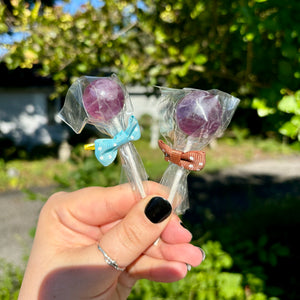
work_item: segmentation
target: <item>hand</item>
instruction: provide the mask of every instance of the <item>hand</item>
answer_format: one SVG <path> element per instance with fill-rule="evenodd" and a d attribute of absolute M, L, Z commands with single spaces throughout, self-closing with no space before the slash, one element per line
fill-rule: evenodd
<path fill-rule="evenodd" d="M 45 300 L 50 299 L 74 300 L 79 299 L 127 299 L 133 286 L 138 279 L 145 278 L 155 281 L 170 282 L 182 279 L 187 273 L 187 264 L 195 266 L 202 262 L 202 253 L 200 249 L 190 244 L 191 236 L 190 232 L 180 225 L 180 219 L 172 213 L 169 203 L 161 198 L 164 194 L 164 188 L 159 184 L 152 182 L 147 182 L 146 187 L 148 197 L 137 202 L 129 184 L 106 188 L 96 187 L 82 189 L 71 193 L 62 192 L 52 195 L 44 206 L 40 214 L 35 238 L 18 300 L 37 299 Z M 106 263 L 104 256 L 98 249 L 98 243 L 103 250 L 125 271 L 118 270 Z M 154 242 L 160 237 L 158 244 Z"/>

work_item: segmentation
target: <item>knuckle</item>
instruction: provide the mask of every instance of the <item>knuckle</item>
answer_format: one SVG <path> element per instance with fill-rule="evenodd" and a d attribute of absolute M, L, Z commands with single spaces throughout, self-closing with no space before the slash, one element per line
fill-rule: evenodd
<path fill-rule="evenodd" d="M 46 214 L 51 210 L 57 206 L 57 205 L 60 201 L 62 196 L 66 194 L 66 192 L 60 191 L 62 192 L 57 192 L 51 195 L 43 206 L 41 210 L 40 215 L 42 215 Z"/>
<path fill-rule="evenodd" d="M 59 198 L 66 194 L 67 194 L 67 193 L 63 191 L 58 191 L 60 192 L 56 192 L 49 197 L 48 201 L 53 202 L 51 201 L 55 201 Z"/>
<path fill-rule="evenodd" d="M 61 192 L 57 192 L 51 195 L 48 199 L 45 205 L 50 207 L 54 205 L 61 200 L 61 197 L 67 193 L 62 191 Z"/>
<path fill-rule="evenodd" d="M 140 227 L 136 225 L 131 223 L 131 224 L 122 223 L 121 229 L 119 233 L 119 239 L 120 241 L 126 249 L 131 250 L 135 250 L 138 245 L 142 245 L 143 243 L 143 237 L 142 239 L 143 234 L 141 229 Z"/>

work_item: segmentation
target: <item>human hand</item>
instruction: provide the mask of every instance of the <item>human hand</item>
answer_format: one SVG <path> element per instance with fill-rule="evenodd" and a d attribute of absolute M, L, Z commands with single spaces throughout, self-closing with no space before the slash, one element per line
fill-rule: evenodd
<path fill-rule="evenodd" d="M 200 264 L 204 256 L 200 249 L 190 244 L 191 236 L 190 232 L 180 225 L 180 220 L 177 215 L 171 214 L 171 205 L 160 197 L 153 195 L 165 196 L 163 186 L 153 182 L 146 182 L 146 188 L 148 196 L 140 201 L 136 200 L 129 184 L 106 188 L 96 187 L 87 188 L 70 193 L 62 192 L 52 195 L 44 206 L 41 212 L 31 253 L 18 300 L 37 299 L 45 300 L 50 299 L 74 300 L 79 299 L 111 299 L 116 300 L 127 299 L 133 286 L 138 279 L 144 278 L 155 281 L 170 282 L 182 279 L 187 273 L 187 264 L 194 266 Z M 108 256 L 115 260 L 120 268 L 125 268 L 124 271 L 117 270 L 106 262 L 104 256 L 97 248 L 98 243 Z M 159 242 L 154 244 L 159 236 Z"/>

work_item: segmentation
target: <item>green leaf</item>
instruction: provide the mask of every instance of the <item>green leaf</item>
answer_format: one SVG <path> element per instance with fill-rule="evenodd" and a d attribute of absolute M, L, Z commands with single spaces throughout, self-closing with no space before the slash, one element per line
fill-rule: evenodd
<path fill-rule="evenodd" d="M 287 136 L 294 139 L 299 133 L 299 127 L 297 127 L 291 122 L 286 122 L 280 127 L 279 132 L 283 135 Z M 298 138 L 299 140 L 299 137 Z"/>
<path fill-rule="evenodd" d="M 299 95 L 300 95 L 299 91 L 293 95 L 287 95 L 282 98 L 279 102 L 278 105 L 278 109 L 284 112 L 288 113 L 292 113 L 300 115 L 300 102 Z"/>
<path fill-rule="evenodd" d="M 259 238 L 258 243 L 258 247 L 263 248 L 265 245 L 266 247 L 266 245 L 268 241 L 268 237 L 265 235 L 263 235 Z"/>
<path fill-rule="evenodd" d="M 0 24 L 0 34 L 3 33 L 7 32 L 8 28 L 6 25 L 7 24 L 1 23 Z"/>
<path fill-rule="evenodd" d="M 248 42 L 254 41 L 253 40 L 255 37 L 254 33 L 247 33 L 244 37 L 244 39 Z"/>
<path fill-rule="evenodd" d="M 193 44 L 186 46 L 184 49 L 183 53 L 185 57 L 190 58 L 195 57 L 197 54 L 199 49 L 199 45 L 197 44 Z"/>
<path fill-rule="evenodd" d="M 32 21 L 34 21 L 38 18 L 39 14 L 39 12 L 41 5 L 41 1 L 36 1 L 34 6 L 31 12 L 31 17 Z"/>
<path fill-rule="evenodd" d="M 168 51 L 171 56 L 175 56 L 179 54 L 179 49 L 173 46 L 172 46 L 168 48 Z"/>
<path fill-rule="evenodd" d="M 257 112 L 260 117 L 265 117 L 271 114 L 273 114 L 275 113 L 275 109 L 267 106 L 266 103 L 267 102 L 266 99 L 264 99 L 254 98 L 252 103 L 251 107 L 257 110 Z"/>
<path fill-rule="evenodd" d="M 155 30 L 155 35 L 157 42 L 162 43 L 166 40 L 167 37 L 165 33 L 161 28 L 157 27 Z"/>
<path fill-rule="evenodd" d="M 203 54 L 200 54 L 196 56 L 194 60 L 195 64 L 200 65 L 201 65 L 205 64 L 208 60 L 207 56 Z"/>
<path fill-rule="evenodd" d="M 187 76 L 186 75 L 187 73 L 191 64 L 190 60 L 189 62 L 188 60 L 186 63 L 181 66 L 177 66 L 171 69 L 172 74 L 177 75 L 181 77 Z"/>
<path fill-rule="evenodd" d="M 190 12 L 190 17 L 193 19 L 197 18 L 199 15 L 205 11 L 205 5 L 202 1 L 198 1 L 198 2 L 195 6 L 191 13 Z"/>
<path fill-rule="evenodd" d="M 77 65 L 77 70 L 83 73 L 85 73 L 87 70 L 87 65 L 83 63 Z"/>

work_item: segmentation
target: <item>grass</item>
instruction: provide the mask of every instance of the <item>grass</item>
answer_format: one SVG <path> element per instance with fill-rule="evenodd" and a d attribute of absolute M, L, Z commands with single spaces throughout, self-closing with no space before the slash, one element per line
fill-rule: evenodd
<path fill-rule="evenodd" d="M 23 160 L 13 160 L 6 162 L 0 160 L 0 192 L 11 190 L 16 190 L 33 187 L 41 187 L 50 186 L 55 184 L 54 177 L 58 172 L 61 174 L 65 174 L 71 171 L 74 166 L 68 162 L 67 163 L 63 163 L 56 159 L 51 157 L 45 157 L 47 158 L 36 160 L 31 161 Z"/>
<path fill-rule="evenodd" d="M 224 137 L 218 140 L 215 146 L 205 148 L 207 162 L 205 168 L 202 172 L 211 172 L 238 164 L 246 163 L 255 160 L 278 157 L 282 155 L 291 155 L 300 154 L 287 145 L 283 144 L 271 139 L 261 139 L 255 138 L 239 140 Z M 52 157 L 46 157 L 42 159 L 29 161 L 27 160 L 13 160 L 6 162 L 0 159 L 0 192 L 11 190 L 49 186 L 57 184 L 54 178 L 58 174 L 63 177 L 76 169 L 76 163 L 70 161 L 62 162 Z M 149 175 L 150 179 L 158 181 L 169 164 L 164 160 L 162 152 L 158 148 L 154 149 L 150 148 L 148 140 L 140 140 L 134 143 L 143 161 L 146 171 Z"/>

